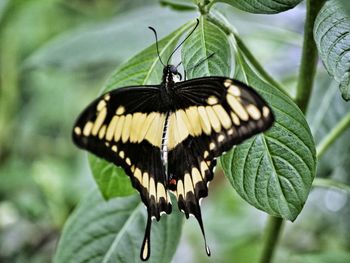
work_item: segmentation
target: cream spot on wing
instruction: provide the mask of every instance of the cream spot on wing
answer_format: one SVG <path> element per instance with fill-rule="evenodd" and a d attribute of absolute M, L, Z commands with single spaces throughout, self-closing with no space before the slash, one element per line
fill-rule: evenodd
<path fill-rule="evenodd" d="M 135 165 L 132 165 L 130 169 L 132 173 L 133 172 L 134 174 L 135 170 Z"/>
<path fill-rule="evenodd" d="M 117 116 L 113 116 L 113 117 L 108 126 L 106 134 L 106 140 L 111 141 L 114 135 L 115 131 L 118 121 L 119 117 Z"/>
<path fill-rule="evenodd" d="M 234 131 L 233 128 L 229 130 L 228 131 L 228 135 L 233 135 Z"/>
<path fill-rule="evenodd" d="M 129 139 L 131 126 L 132 116 L 131 114 L 127 114 L 125 118 L 122 134 L 122 142 L 124 143 L 128 141 Z"/>
<path fill-rule="evenodd" d="M 141 184 L 142 182 L 142 174 L 140 169 L 138 168 L 136 168 L 134 172 L 134 176 Z"/>
<path fill-rule="evenodd" d="M 207 103 L 207 104 L 212 105 L 217 104 L 218 103 L 218 99 L 214 96 L 210 96 L 209 98 L 208 96 Z"/>
<path fill-rule="evenodd" d="M 220 132 L 221 130 L 221 125 L 220 121 L 214 111 L 212 107 L 211 106 L 207 106 L 206 109 L 207 115 L 211 124 L 212 127 L 216 132 Z"/>
<path fill-rule="evenodd" d="M 142 113 L 138 112 L 137 112 L 133 114 L 132 117 L 130 128 L 130 142 L 137 142 L 138 139 L 137 136 L 140 126 L 140 120 L 142 116 Z"/>
<path fill-rule="evenodd" d="M 111 147 L 112 151 L 117 152 L 117 147 L 118 146 L 114 145 Z"/>
<path fill-rule="evenodd" d="M 207 170 L 209 170 L 208 165 L 207 166 L 206 162 L 202 161 L 200 164 L 201 174 L 204 176 Z"/>
<path fill-rule="evenodd" d="M 92 134 L 95 136 L 96 136 L 101 127 L 101 126 L 103 123 L 107 115 L 107 109 L 105 106 L 98 114 L 98 115 L 94 123 L 92 130 Z"/>
<path fill-rule="evenodd" d="M 197 168 L 192 168 L 192 179 L 193 185 L 194 187 L 197 183 L 202 181 L 203 180 L 199 171 Z"/>
<path fill-rule="evenodd" d="M 164 198 L 164 200 L 167 200 L 167 198 L 164 186 L 159 182 L 157 184 L 157 202 L 159 202 L 160 198 Z"/>
<path fill-rule="evenodd" d="M 228 87 L 228 92 L 237 97 L 241 96 L 241 92 L 239 88 L 238 87 L 234 85 L 230 85 L 229 89 Z"/>
<path fill-rule="evenodd" d="M 109 101 L 110 100 L 110 96 L 111 95 L 107 94 L 104 96 L 104 100 Z"/>
<path fill-rule="evenodd" d="M 261 113 L 258 108 L 254 105 L 252 104 L 250 104 L 246 106 L 247 111 L 250 116 L 255 120 L 259 120 L 261 117 Z"/>
<path fill-rule="evenodd" d="M 182 180 L 178 180 L 177 185 L 177 196 L 179 197 L 181 194 L 184 198 L 185 197 L 184 190 L 184 188 Z"/>
<path fill-rule="evenodd" d="M 149 128 L 144 138 L 154 146 L 159 147 L 161 146 L 162 134 L 165 121 L 165 114 L 156 113 L 156 116 L 153 122 L 151 123 Z"/>
<path fill-rule="evenodd" d="M 117 124 L 116 125 L 114 137 L 114 139 L 116 142 L 119 141 L 122 134 L 122 132 L 124 124 L 125 116 L 121 116 L 118 120 Z"/>
<path fill-rule="evenodd" d="M 200 117 L 200 123 L 203 131 L 208 135 L 210 135 L 211 131 L 211 126 L 208 115 L 207 114 L 206 110 L 203 106 L 199 106 L 197 109 Z"/>
<path fill-rule="evenodd" d="M 193 132 L 194 136 L 197 136 L 201 134 L 202 132 L 200 117 L 198 110 L 196 106 L 192 106 L 187 109 L 186 108 L 186 113 L 187 117 L 190 122 Z"/>
<path fill-rule="evenodd" d="M 157 115 L 155 112 L 153 112 L 147 115 L 142 128 L 141 128 L 139 133 L 138 136 L 138 142 L 141 142 L 145 137 L 147 133 L 150 128 L 151 124 L 154 122 Z"/>
<path fill-rule="evenodd" d="M 124 159 L 125 155 L 124 151 L 120 151 L 119 153 L 119 157 L 123 159 Z"/>
<path fill-rule="evenodd" d="M 207 151 L 205 151 L 204 154 L 204 158 L 207 158 L 209 156 L 209 152 Z"/>
<path fill-rule="evenodd" d="M 184 110 L 181 109 L 177 111 L 176 114 L 181 116 L 182 119 L 185 124 L 186 127 L 189 132 L 192 136 L 195 136 L 195 132 L 191 124 L 191 121 L 189 120 L 187 115 Z"/>
<path fill-rule="evenodd" d="M 240 102 L 233 96 L 229 94 L 227 96 L 227 100 L 230 106 L 235 112 L 238 116 L 239 118 L 245 121 L 247 121 L 249 118 L 248 114 Z"/>
<path fill-rule="evenodd" d="M 222 134 L 221 133 L 218 137 L 218 142 L 223 142 L 225 138 L 226 137 Z"/>
<path fill-rule="evenodd" d="M 108 147 L 110 146 L 109 142 L 105 142 L 105 146 Z"/>
<path fill-rule="evenodd" d="M 143 172 L 142 184 L 144 188 L 149 189 L 149 175 L 146 171 L 144 174 Z"/>
<path fill-rule="evenodd" d="M 81 135 L 81 128 L 77 126 L 74 128 L 74 133 L 77 135 Z"/>
<path fill-rule="evenodd" d="M 123 114 L 125 112 L 125 108 L 123 106 L 119 106 L 116 111 L 116 114 L 119 115 Z"/>
<path fill-rule="evenodd" d="M 135 131 L 135 134 L 134 134 L 136 142 L 140 142 L 142 141 L 144 137 L 143 133 L 143 129 L 145 129 L 147 117 L 147 114 L 145 113 L 141 113 L 137 120 L 137 122 L 135 125 L 134 122 L 135 120 L 133 119 L 132 129 L 136 130 Z"/>
<path fill-rule="evenodd" d="M 93 127 L 93 123 L 89 121 L 89 122 L 86 123 L 83 129 L 83 135 L 85 136 L 89 136 Z"/>
<path fill-rule="evenodd" d="M 169 127 L 168 132 L 169 130 L 168 139 L 168 149 L 170 150 L 174 148 L 180 143 L 188 137 L 189 133 L 186 124 L 181 115 L 177 111 L 176 113 L 172 113 L 169 117 Z"/>
<path fill-rule="evenodd" d="M 142 254 L 142 258 L 143 260 L 147 258 L 148 256 L 148 246 L 149 248 L 148 241 L 149 243 L 148 239 L 146 239 L 143 247 Z"/>
<path fill-rule="evenodd" d="M 97 106 L 97 111 L 101 111 L 106 105 L 106 101 L 102 99 L 103 100 L 100 100 Z"/>
<path fill-rule="evenodd" d="M 184 178 L 184 186 L 185 194 L 190 193 L 188 192 L 193 192 L 193 187 L 191 177 L 189 173 L 185 173 Z"/>
<path fill-rule="evenodd" d="M 216 149 L 215 148 L 215 143 L 213 142 L 212 141 L 209 145 L 209 149 L 212 150 Z"/>
<path fill-rule="evenodd" d="M 265 106 L 263 108 L 263 116 L 266 118 L 269 116 L 270 112 L 269 108 Z"/>
<path fill-rule="evenodd" d="M 125 161 L 129 166 L 131 165 L 131 161 L 130 158 L 127 157 Z"/>
<path fill-rule="evenodd" d="M 155 200 L 156 198 L 156 193 L 155 182 L 153 178 L 154 177 L 150 177 L 149 182 L 149 193 L 150 197 L 153 196 L 154 196 Z"/>
<path fill-rule="evenodd" d="M 233 112 L 230 113 L 232 114 L 230 114 L 234 124 L 237 126 L 241 125 L 240 124 L 240 120 L 237 115 Z"/>
<path fill-rule="evenodd" d="M 99 139 L 103 139 L 105 135 L 107 127 L 105 126 L 107 125 L 103 125 L 100 130 L 98 135 Z"/>
<path fill-rule="evenodd" d="M 216 105 L 212 107 L 214 111 L 218 117 L 223 127 L 226 129 L 230 128 L 232 124 L 231 120 L 228 114 L 224 108 L 220 105 Z"/>
<path fill-rule="evenodd" d="M 224 83 L 224 85 L 227 89 L 228 88 L 231 86 L 232 82 L 232 80 L 230 79 L 226 79 Z"/>

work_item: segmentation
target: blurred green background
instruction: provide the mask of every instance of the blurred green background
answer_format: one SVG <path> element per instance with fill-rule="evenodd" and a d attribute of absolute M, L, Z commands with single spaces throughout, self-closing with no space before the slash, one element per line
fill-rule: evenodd
<path fill-rule="evenodd" d="M 161 7 L 157 1 L 135 0 L 0 0 L 0 262 L 50 262 L 63 226 L 68 216 L 82 197 L 96 187 L 89 170 L 86 154 L 74 147 L 70 137 L 73 122 L 81 110 L 96 97 L 108 77 L 120 64 L 155 41 L 147 26 L 153 25 L 162 37 L 198 14 L 192 11 L 173 11 L 166 7 Z M 245 203 L 233 190 L 220 171 L 211 185 L 209 197 L 203 202 L 203 216 L 207 231 L 207 238 L 213 254 L 211 258 L 206 257 L 198 227 L 193 219 L 186 221 L 181 241 L 173 261 L 178 262 L 257 262 L 262 244 L 266 215 Z M 274 262 L 350 262 L 350 203 L 347 194 L 335 190 L 315 188 L 311 193 L 303 211 L 294 223 L 287 223 Z M 276 15 L 252 15 L 220 4 L 215 7 L 226 14 L 228 19 L 236 28 L 255 55 L 268 71 L 286 87 L 293 96 L 299 62 L 305 9 L 303 4 L 292 10 Z M 342 101 L 336 86 L 327 75 L 320 63 L 313 97 L 307 117 L 316 141 L 320 141 L 345 112 L 350 110 L 349 105 Z M 346 183 L 350 182 L 349 170 L 350 144 L 348 130 L 322 159 L 318 167 L 318 176 L 335 178 Z"/>

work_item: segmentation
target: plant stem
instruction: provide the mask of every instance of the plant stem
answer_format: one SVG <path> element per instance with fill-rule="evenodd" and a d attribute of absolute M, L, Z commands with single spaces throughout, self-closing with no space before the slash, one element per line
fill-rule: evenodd
<path fill-rule="evenodd" d="M 347 185 L 343 183 L 335 181 L 336 180 L 331 179 L 319 178 L 315 178 L 312 185 L 317 187 L 334 188 L 345 192 L 350 195 L 350 186 Z"/>
<path fill-rule="evenodd" d="M 276 217 L 272 216 L 269 216 L 266 228 L 266 234 L 264 242 L 264 248 L 263 246 L 262 256 L 260 259 L 259 263 L 267 263 L 271 262 L 276 246 L 278 242 L 279 236 L 281 232 L 283 225 L 284 220 L 281 218 Z"/>
<path fill-rule="evenodd" d="M 326 0 L 307 0 L 306 5 L 306 19 L 304 29 L 304 37 L 300 70 L 299 75 L 297 88 L 297 92 L 295 100 L 296 103 L 305 115 L 309 101 L 315 76 L 317 61 L 317 49 L 313 37 L 313 30 L 315 18 Z M 278 238 L 282 229 L 283 219 L 270 216 L 266 230 L 266 235 L 260 263 L 268 263 L 272 262 L 273 256 L 276 249 Z"/>
<path fill-rule="evenodd" d="M 297 92 L 295 102 L 304 113 L 306 112 L 308 104 L 312 90 L 317 64 L 317 48 L 313 38 L 313 34 L 314 22 L 317 15 L 319 11 L 324 4 L 325 0 L 307 0 L 306 5 L 307 9 L 306 14 L 306 21 L 304 27 L 304 36 L 302 54 L 301 63 L 298 81 L 297 86 Z"/>
<path fill-rule="evenodd" d="M 317 158 L 320 159 L 329 147 L 333 144 L 335 140 L 339 138 L 342 133 L 345 132 L 350 125 L 350 113 L 347 113 L 341 120 L 331 131 L 318 145 L 317 148 Z"/>

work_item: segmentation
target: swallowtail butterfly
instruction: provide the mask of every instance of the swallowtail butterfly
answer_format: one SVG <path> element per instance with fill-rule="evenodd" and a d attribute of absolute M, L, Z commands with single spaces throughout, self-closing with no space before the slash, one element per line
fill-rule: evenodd
<path fill-rule="evenodd" d="M 162 214 L 170 214 L 172 209 L 169 191 L 175 194 L 179 208 L 187 218 L 192 215 L 197 219 L 203 235 L 207 254 L 211 255 L 206 242 L 200 207 L 200 200 L 208 195 L 208 184 L 213 178 L 216 158 L 251 136 L 266 130 L 273 124 L 274 117 L 270 108 L 261 96 L 250 87 L 239 81 L 226 77 L 204 77 L 175 82 L 180 75 L 175 66 L 165 63 L 162 84 L 125 87 L 115 89 L 104 94 L 91 103 L 79 116 L 74 126 L 72 136 L 76 145 L 116 165 L 122 167 L 131 180 L 133 187 L 140 193 L 141 199 L 147 208 L 148 218 L 140 256 L 143 261 L 150 257 L 150 234 L 152 218 L 159 221 Z M 195 28 L 178 47 L 186 40 Z"/>

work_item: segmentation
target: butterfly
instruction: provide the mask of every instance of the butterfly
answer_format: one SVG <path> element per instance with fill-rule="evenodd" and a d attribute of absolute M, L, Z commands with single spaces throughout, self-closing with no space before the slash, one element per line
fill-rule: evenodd
<path fill-rule="evenodd" d="M 240 81 L 226 77 L 217 77 L 209 76 L 176 82 L 181 76 L 176 67 L 169 63 L 164 64 L 162 82 L 158 85 L 148 85 L 117 88 L 102 95 L 91 103 L 79 116 L 73 128 L 72 137 L 77 146 L 121 167 L 130 178 L 132 185 L 139 193 L 148 213 L 146 228 L 140 254 L 141 260 L 147 260 L 150 255 L 150 234 L 152 219 L 159 221 L 162 214 L 170 214 L 172 210 L 170 191 L 176 196 L 178 207 L 188 219 L 191 214 L 197 219 L 204 239 L 206 251 L 209 257 L 210 251 L 207 245 L 201 213 L 200 200 L 208 195 L 208 183 L 213 179 L 216 159 L 235 145 L 242 143 L 246 139 L 271 127 L 274 121 L 274 116 L 271 109 L 262 97 L 253 89 Z"/>

